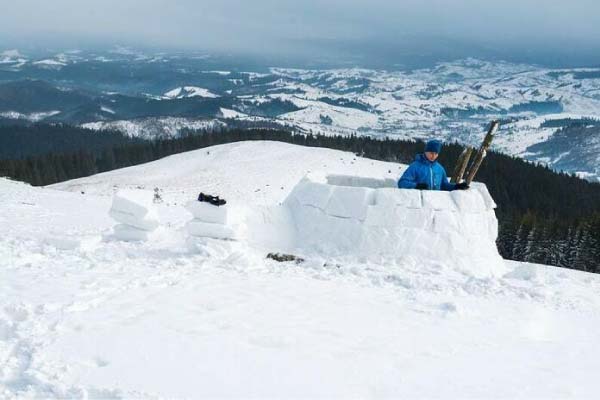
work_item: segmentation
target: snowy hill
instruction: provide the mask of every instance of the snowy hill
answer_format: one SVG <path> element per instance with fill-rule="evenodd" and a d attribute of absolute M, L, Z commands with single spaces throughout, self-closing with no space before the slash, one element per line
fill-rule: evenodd
<path fill-rule="evenodd" d="M 84 128 L 95 130 L 113 130 L 122 132 L 131 137 L 147 139 L 165 139 L 179 137 L 180 132 L 185 129 L 194 130 L 208 129 L 209 130 L 219 127 L 225 126 L 225 123 L 215 119 L 200 120 L 196 119 L 169 117 L 161 118 L 149 118 L 109 121 L 100 121 L 87 123 L 80 125 Z"/>
<path fill-rule="evenodd" d="M 600 360 L 595 333 L 600 325 L 600 276 L 545 266 L 505 262 L 506 274 L 483 278 L 455 268 L 453 263 L 417 257 L 330 257 L 309 253 L 304 263 L 279 263 L 265 258 L 267 252 L 241 241 L 205 240 L 205 252 L 189 251 L 184 226 L 192 217 L 182 206 L 201 191 L 224 196 L 232 209 L 259 210 L 282 204 L 306 173 L 352 175 L 382 179 L 397 179 L 405 166 L 359 158 L 350 153 L 270 142 L 245 142 L 214 147 L 176 155 L 154 162 L 38 189 L 0 178 L 0 226 L 6 227 L 0 238 L 0 360 L 0 398 L 96 398 L 299 397 L 516 398 L 593 398 L 600 388 L 595 376 Z M 113 240 L 108 233 L 116 223 L 108 217 L 113 192 L 125 188 L 159 189 L 163 202 L 155 205 L 161 225 L 147 242 L 132 243 Z"/>
<path fill-rule="evenodd" d="M 185 86 L 173 89 L 165 93 L 163 97 L 170 99 L 180 98 L 199 97 L 215 98 L 220 96 L 213 93 L 207 89 L 191 86 Z"/>

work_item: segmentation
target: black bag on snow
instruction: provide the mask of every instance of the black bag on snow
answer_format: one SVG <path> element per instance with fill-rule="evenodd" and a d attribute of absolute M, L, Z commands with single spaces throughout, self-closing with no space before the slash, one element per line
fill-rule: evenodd
<path fill-rule="evenodd" d="M 205 194 L 201 192 L 198 197 L 198 201 L 203 202 L 207 202 L 213 205 L 217 206 L 221 206 L 226 204 L 226 200 L 224 199 L 220 199 L 219 196 L 214 196 L 206 194 Z"/>

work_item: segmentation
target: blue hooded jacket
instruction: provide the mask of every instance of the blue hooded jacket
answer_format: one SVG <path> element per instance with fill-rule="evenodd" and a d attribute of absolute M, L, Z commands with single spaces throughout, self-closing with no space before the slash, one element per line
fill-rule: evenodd
<path fill-rule="evenodd" d="M 432 162 L 427 159 L 424 154 L 418 154 L 413 162 L 403 174 L 398 183 L 398 188 L 410 189 L 414 189 L 418 183 L 424 183 L 428 185 L 430 190 L 439 190 L 450 191 L 454 190 L 456 185 L 448 182 L 446 171 L 443 166 L 436 161 Z"/>

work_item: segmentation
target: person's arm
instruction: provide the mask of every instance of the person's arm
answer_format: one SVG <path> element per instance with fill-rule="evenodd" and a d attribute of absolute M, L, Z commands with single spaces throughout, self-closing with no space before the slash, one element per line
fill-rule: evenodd
<path fill-rule="evenodd" d="M 405 171 L 398 182 L 398 188 L 409 189 L 413 189 L 417 186 L 416 168 L 414 164 L 411 164 Z"/>
<path fill-rule="evenodd" d="M 456 189 L 456 184 L 448 182 L 448 180 L 446 172 L 444 168 L 442 166 L 442 175 L 441 186 L 441 190 L 446 191 L 452 191 Z"/>

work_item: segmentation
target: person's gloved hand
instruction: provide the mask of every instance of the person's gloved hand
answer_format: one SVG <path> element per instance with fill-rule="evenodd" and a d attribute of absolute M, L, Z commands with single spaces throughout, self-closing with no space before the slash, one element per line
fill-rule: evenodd
<path fill-rule="evenodd" d="M 469 189 L 469 185 L 465 182 L 460 182 L 462 183 L 457 183 L 455 187 L 455 190 L 464 190 Z"/>
<path fill-rule="evenodd" d="M 425 190 L 429 189 L 429 185 L 426 183 L 417 183 L 415 188 L 419 190 Z"/>

